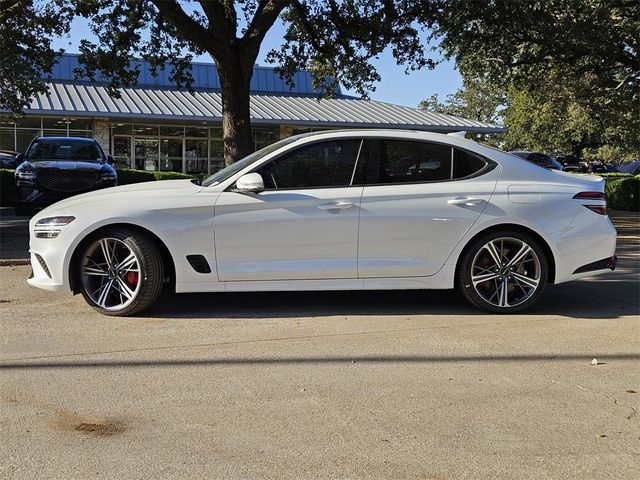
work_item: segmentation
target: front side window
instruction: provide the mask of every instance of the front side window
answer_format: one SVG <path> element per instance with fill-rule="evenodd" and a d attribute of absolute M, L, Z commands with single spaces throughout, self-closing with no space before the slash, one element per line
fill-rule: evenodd
<path fill-rule="evenodd" d="M 290 189 L 350 186 L 361 143 L 361 139 L 345 139 L 319 142 L 301 147 L 291 152 L 286 153 L 258 170 L 264 181 L 266 189 Z"/>

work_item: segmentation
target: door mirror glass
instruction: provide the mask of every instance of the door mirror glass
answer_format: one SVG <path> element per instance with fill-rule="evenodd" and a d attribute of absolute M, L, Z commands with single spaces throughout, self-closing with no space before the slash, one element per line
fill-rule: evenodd
<path fill-rule="evenodd" d="M 259 173 L 250 173 L 240 177 L 236 182 L 236 191 L 247 193 L 257 193 L 261 192 L 265 189 L 264 184 L 262 177 Z"/>
<path fill-rule="evenodd" d="M 114 165 L 115 161 L 115 158 L 111 155 L 107 155 L 107 163 L 111 165 Z"/>

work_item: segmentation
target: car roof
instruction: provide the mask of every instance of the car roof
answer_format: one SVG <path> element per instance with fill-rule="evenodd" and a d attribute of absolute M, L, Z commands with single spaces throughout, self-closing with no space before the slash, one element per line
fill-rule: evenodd
<path fill-rule="evenodd" d="M 90 142 L 97 143 L 95 139 L 91 138 L 81 137 L 77 137 L 55 136 L 38 136 L 33 140 L 44 141 L 60 141 L 83 142 Z"/>

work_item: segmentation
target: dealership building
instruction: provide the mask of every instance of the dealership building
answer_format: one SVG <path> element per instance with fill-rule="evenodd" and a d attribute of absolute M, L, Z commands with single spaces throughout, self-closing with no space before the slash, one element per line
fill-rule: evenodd
<path fill-rule="evenodd" d="M 177 86 L 169 78 L 169 68 L 159 72 L 159 77 L 153 77 L 148 65 L 142 62 L 137 86 L 121 89 L 121 98 L 112 98 L 107 94 L 106 82 L 74 79 L 74 69 L 78 67 L 78 55 L 64 54 L 54 69 L 48 93 L 37 95 L 25 111 L 25 116 L 16 123 L 7 118 L 0 118 L 0 149 L 24 152 L 34 135 L 95 137 L 105 150 L 113 155 L 118 167 L 197 173 L 214 172 L 223 166 L 222 127 L 222 108 L 219 78 L 214 64 L 192 63 L 193 94 Z M 499 133 L 505 129 L 495 125 L 383 102 L 356 98 L 339 93 L 335 98 L 321 99 L 313 88 L 309 72 L 299 72 L 294 78 L 295 85 L 291 88 L 269 67 L 255 66 L 251 86 L 251 113 L 254 145 L 257 149 L 290 135 L 317 130 L 347 128 L 385 128 L 414 129 L 444 133 L 463 130 L 474 133 Z M 425 85 L 425 97 L 430 89 Z"/>

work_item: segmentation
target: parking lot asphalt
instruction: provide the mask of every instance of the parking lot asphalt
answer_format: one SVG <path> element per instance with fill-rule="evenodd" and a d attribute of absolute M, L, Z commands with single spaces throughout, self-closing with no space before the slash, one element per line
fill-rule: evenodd
<path fill-rule="evenodd" d="M 475 478 L 636 479 L 640 470 L 640 225 L 637 214 L 616 214 L 621 262 L 616 272 L 548 288 L 539 304 L 521 314 L 500 317 L 473 310 L 454 292 L 340 292 L 167 295 L 144 316 L 124 319 L 103 317 L 87 307 L 81 297 L 34 290 L 25 284 L 29 266 L 0 266 L 0 478 L 81 478 L 406 478 L 439 479 Z"/>

